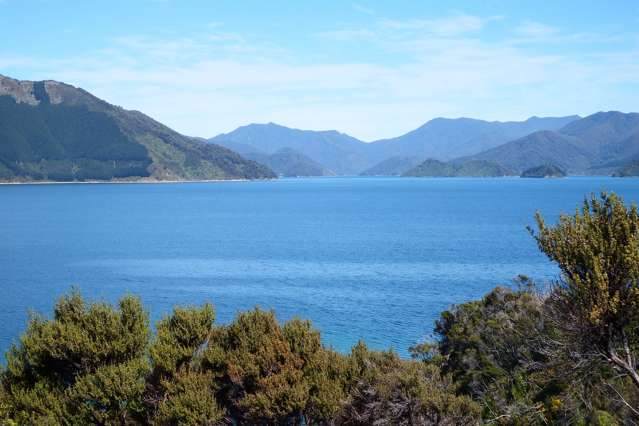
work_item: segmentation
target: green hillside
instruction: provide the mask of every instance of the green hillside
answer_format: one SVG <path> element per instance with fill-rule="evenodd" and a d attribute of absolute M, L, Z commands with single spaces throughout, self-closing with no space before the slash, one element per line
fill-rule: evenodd
<path fill-rule="evenodd" d="M 54 81 L 38 82 L 19 81 L 0 76 L 0 179 L 12 181 L 48 180 L 53 181 L 73 181 L 121 179 L 132 180 L 143 178 L 157 180 L 220 179 L 244 179 L 271 178 L 275 176 L 267 167 L 245 159 L 228 149 L 194 140 L 180 134 L 136 111 L 128 111 L 109 104 L 78 88 Z"/>
<path fill-rule="evenodd" d="M 454 162 L 465 162 L 471 160 L 482 160 L 495 162 L 519 172 L 543 164 L 553 164 L 571 174 L 593 174 L 608 173 L 622 166 L 629 164 L 639 157 L 639 114 L 612 111 L 598 113 L 569 123 L 558 131 L 539 131 L 499 146 L 468 157 L 459 158 Z"/>

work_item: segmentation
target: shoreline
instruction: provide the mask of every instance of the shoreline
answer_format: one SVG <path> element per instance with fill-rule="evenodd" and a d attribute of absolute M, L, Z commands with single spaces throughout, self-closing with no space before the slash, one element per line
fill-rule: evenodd
<path fill-rule="evenodd" d="M 272 179 L 211 179 L 209 180 L 145 180 L 123 181 L 45 181 L 4 182 L 0 181 L 0 185 L 64 185 L 87 184 L 160 184 L 183 183 L 203 183 L 226 182 L 240 182 L 259 181 L 274 180 Z"/>
<path fill-rule="evenodd" d="M 14 182 L 6 181 L 0 181 L 0 186 L 17 185 L 64 185 L 87 184 L 164 184 L 187 183 L 207 183 L 271 181 L 280 180 L 280 178 L 270 178 L 268 179 L 214 179 L 192 180 L 123 180 L 105 181 L 101 180 L 81 181 L 18 181 Z M 599 175 L 568 175 L 564 177 L 532 177 L 510 176 L 482 177 L 459 176 L 449 177 L 417 176 L 388 176 L 377 175 L 373 176 L 316 176 L 288 177 L 288 179 L 322 178 L 326 179 L 350 177 L 361 178 L 396 178 L 409 179 L 432 180 L 477 179 L 503 179 L 508 180 L 515 179 L 538 180 L 558 180 L 570 178 L 591 178 L 595 177 L 614 178 L 637 178 L 638 176 L 621 176 Z"/>

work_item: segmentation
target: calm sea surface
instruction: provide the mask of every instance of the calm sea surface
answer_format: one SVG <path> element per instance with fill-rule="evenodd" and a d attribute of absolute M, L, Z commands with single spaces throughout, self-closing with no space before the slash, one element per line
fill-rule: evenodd
<path fill-rule="evenodd" d="M 155 321 L 177 304 L 214 303 L 219 322 L 229 322 L 239 311 L 258 306 L 274 310 L 281 321 L 296 316 L 309 317 L 322 332 L 325 342 L 344 352 L 361 338 L 375 348 L 394 348 L 404 355 L 409 346 L 428 337 L 440 312 L 454 304 L 478 298 L 497 284 L 508 284 L 516 274 L 525 274 L 543 281 L 552 278 L 558 271 L 540 254 L 525 227 L 533 224 L 533 214 L 537 209 L 553 221 L 560 212 L 572 212 L 588 193 L 608 189 L 623 195 L 627 201 L 639 201 L 639 179 L 571 178 L 554 180 L 500 179 L 322 178 L 314 179 L 284 179 L 276 181 L 169 184 L 0 185 L 0 349 L 3 353 L 24 329 L 30 309 L 50 315 L 54 300 L 75 285 L 89 298 L 112 301 L 127 293 L 139 295 Z"/>

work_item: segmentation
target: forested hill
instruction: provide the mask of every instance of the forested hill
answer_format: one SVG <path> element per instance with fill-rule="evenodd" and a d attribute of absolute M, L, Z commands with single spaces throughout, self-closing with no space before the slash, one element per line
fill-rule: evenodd
<path fill-rule="evenodd" d="M 402 176 L 409 177 L 500 177 L 514 175 L 512 171 L 496 163 L 478 160 L 476 161 L 469 161 L 461 164 L 457 164 L 449 162 L 442 162 L 432 159 L 428 159 L 420 164 L 402 174 Z"/>
<path fill-rule="evenodd" d="M 142 178 L 156 180 L 225 179 L 246 179 L 271 178 L 275 176 L 271 170 L 220 146 L 204 143 L 182 135 L 139 112 L 126 110 L 99 99 L 84 90 L 56 81 L 21 81 L 0 75 L 0 180 L 9 181 L 73 181 L 122 179 L 133 180 Z"/>
<path fill-rule="evenodd" d="M 571 122 L 557 131 L 539 131 L 472 156 L 456 159 L 456 164 L 471 160 L 480 160 L 496 162 L 505 167 L 520 171 L 543 164 L 554 164 L 571 174 L 609 174 L 620 168 L 634 163 L 639 157 L 639 114 L 611 111 L 596 113 L 587 117 Z"/>
<path fill-rule="evenodd" d="M 301 130 L 290 128 L 273 123 L 263 124 L 251 124 L 209 139 L 210 142 L 219 144 L 240 152 L 258 152 L 272 154 L 283 148 L 293 149 L 339 175 L 363 174 L 368 175 L 399 175 L 425 159 L 432 158 L 442 161 L 450 160 L 462 156 L 475 154 L 539 130 L 557 130 L 580 117 L 568 116 L 566 117 L 532 117 L 524 121 L 502 122 L 460 118 L 455 119 L 437 118 L 429 121 L 418 128 L 398 137 L 366 143 L 351 136 L 334 130 L 322 131 Z"/>

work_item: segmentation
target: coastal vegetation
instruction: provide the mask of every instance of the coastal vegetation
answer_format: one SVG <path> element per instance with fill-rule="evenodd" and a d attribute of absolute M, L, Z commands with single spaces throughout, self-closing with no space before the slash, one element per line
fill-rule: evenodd
<path fill-rule="evenodd" d="M 558 178 L 565 177 L 566 173 L 562 169 L 555 165 L 551 164 L 547 164 L 543 165 L 537 166 L 524 170 L 521 174 L 521 177 L 528 178 Z"/>
<path fill-rule="evenodd" d="M 432 159 L 427 159 L 422 163 L 402 174 L 402 176 L 409 177 L 500 177 L 514 175 L 512 171 L 494 162 L 478 160 L 478 161 L 473 160 L 458 164 L 451 162 L 443 162 Z"/>
<path fill-rule="evenodd" d="M 405 157 L 395 156 L 385 160 L 362 172 L 360 175 L 365 176 L 399 176 L 406 171 L 411 169 L 420 164 L 421 160 L 417 157 Z"/>
<path fill-rule="evenodd" d="M 518 276 L 512 286 L 496 288 L 482 298 L 457 305 L 442 313 L 434 328 L 434 340 L 410 347 L 411 359 L 402 359 L 393 351 L 374 351 L 361 342 L 342 354 L 323 344 L 319 333 L 308 320 L 294 319 L 280 324 L 273 313 L 257 308 L 240 314 L 229 324 L 216 324 L 213 305 L 177 307 L 151 330 L 149 315 L 137 297 L 124 296 L 116 306 L 101 302 L 88 302 L 75 290 L 57 302 L 51 318 L 33 315 L 18 343 L 9 351 L 0 375 L 0 422 L 5 424 L 198 425 L 244 424 L 275 425 L 471 425 L 475 424 L 520 425 L 551 424 L 606 425 L 636 424 L 639 420 L 639 212 L 613 193 L 589 197 L 573 215 L 563 215 L 555 224 L 548 224 L 537 214 L 537 226 L 529 231 L 541 250 L 558 266 L 561 275 L 547 288 L 540 288 L 528 277 Z"/>

